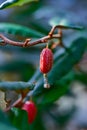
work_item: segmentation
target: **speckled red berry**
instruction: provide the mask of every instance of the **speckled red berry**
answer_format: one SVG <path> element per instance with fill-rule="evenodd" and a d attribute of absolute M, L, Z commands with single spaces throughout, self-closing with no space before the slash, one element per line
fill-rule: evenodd
<path fill-rule="evenodd" d="M 28 114 L 28 122 L 31 124 L 34 120 L 36 116 L 37 112 L 37 108 L 34 102 L 32 101 L 27 101 L 23 104 L 22 109 L 25 110 Z"/>
<path fill-rule="evenodd" d="M 53 62 L 53 55 L 52 51 L 48 48 L 44 48 L 41 53 L 40 56 L 40 71 L 43 73 L 47 73 L 51 70 Z"/>

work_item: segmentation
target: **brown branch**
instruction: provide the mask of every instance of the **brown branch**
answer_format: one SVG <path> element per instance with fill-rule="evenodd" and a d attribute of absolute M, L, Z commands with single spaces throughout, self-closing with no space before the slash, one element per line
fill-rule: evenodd
<path fill-rule="evenodd" d="M 60 38 L 60 35 L 58 34 L 56 34 L 51 37 L 49 35 L 35 41 L 29 42 L 32 40 L 30 39 L 26 39 L 25 42 L 19 42 L 13 41 L 7 38 L 1 34 L 0 33 L 0 38 L 4 39 L 3 40 L 3 44 L 2 42 L 1 45 L 5 45 L 9 44 L 14 46 L 27 47 L 33 46 L 38 44 L 45 43 L 50 39 L 56 38 Z"/>
<path fill-rule="evenodd" d="M 56 29 L 58 29 L 58 33 L 61 38 L 62 30 L 63 29 L 65 29 L 65 27 L 61 25 L 56 25 L 58 26 L 53 26 L 50 32 L 49 31 L 49 36 L 53 37 L 52 36 L 53 34 Z"/>
<path fill-rule="evenodd" d="M 5 45 L 9 44 L 15 46 L 24 47 L 28 47 L 32 46 L 43 43 L 47 43 L 47 41 L 52 39 L 55 38 L 60 39 L 62 36 L 59 31 L 58 34 L 53 34 L 55 29 L 58 28 L 60 29 L 62 27 L 56 26 L 52 27 L 52 28 L 50 32 L 47 36 L 41 38 L 35 41 L 31 41 L 31 39 L 27 39 L 23 42 L 18 42 L 11 40 L 4 36 L 5 35 L 0 34 L 0 40 L 1 38 L 0 45 L 6 46 Z"/>
<path fill-rule="evenodd" d="M 9 44 L 15 46 L 21 46 L 22 48 L 23 44 L 22 42 L 16 42 L 11 40 L 7 38 L 1 34 L 0 33 L 0 38 L 3 39 L 3 43 L 0 45 L 5 45 Z"/>
<path fill-rule="evenodd" d="M 22 99 L 21 97 L 17 100 L 11 105 L 4 110 L 4 112 L 9 112 L 7 111 L 11 110 L 11 108 L 16 107 L 20 108 L 23 104 Z"/>

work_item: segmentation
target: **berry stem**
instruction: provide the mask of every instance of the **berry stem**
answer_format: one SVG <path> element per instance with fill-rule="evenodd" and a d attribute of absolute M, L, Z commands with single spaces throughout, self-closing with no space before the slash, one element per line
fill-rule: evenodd
<path fill-rule="evenodd" d="M 49 48 L 49 44 L 47 42 L 46 47 L 47 48 Z"/>
<path fill-rule="evenodd" d="M 43 74 L 44 80 L 44 88 L 50 88 L 50 84 L 48 82 L 47 74 Z"/>

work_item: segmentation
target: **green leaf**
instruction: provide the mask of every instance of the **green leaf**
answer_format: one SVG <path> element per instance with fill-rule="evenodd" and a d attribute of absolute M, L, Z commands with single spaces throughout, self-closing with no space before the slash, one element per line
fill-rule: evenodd
<path fill-rule="evenodd" d="M 45 130 L 45 127 L 43 121 L 42 111 L 38 108 L 37 116 L 36 117 L 33 123 L 32 125 L 31 123 L 30 129 L 33 130 Z"/>
<path fill-rule="evenodd" d="M 12 108 L 10 112 L 9 113 L 9 117 L 11 121 L 12 124 L 20 130 L 30 130 L 28 129 L 33 130 L 37 130 L 42 129 L 40 130 L 45 130 L 42 118 L 42 114 L 40 109 L 38 108 L 39 109 L 36 117 L 33 123 L 31 124 L 28 123 L 28 119 L 27 112 L 23 110 L 16 108 Z"/>
<path fill-rule="evenodd" d="M 66 93 L 69 88 L 69 86 L 71 82 L 71 80 L 72 82 L 75 77 L 75 75 L 73 71 L 69 72 L 71 73 L 67 73 L 69 74 L 65 76 L 64 77 L 57 81 L 52 85 L 50 89 L 46 90 L 44 90 L 44 91 L 40 96 L 40 98 L 38 95 L 40 102 L 41 100 L 40 104 L 46 104 L 51 103 L 57 100 Z"/>
<path fill-rule="evenodd" d="M 27 27 L 16 24 L 8 23 L 0 23 L 0 33 L 7 33 L 15 35 L 21 35 L 19 36 L 30 37 L 28 38 L 32 37 L 35 38 L 39 38 L 43 36 L 42 34 L 34 30 Z"/>
<path fill-rule="evenodd" d="M 75 74 L 75 78 L 78 82 L 79 81 L 84 84 L 87 85 L 87 79 L 86 81 L 87 73 L 77 73 Z"/>
<path fill-rule="evenodd" d="M 0 5 L 0 9 L 2 9 L 16 6 L 21 6 L 28 3 L 34 1 L 38 1 L 36 0 L 7 0 Z"/>
<path fill-rule="evenodd" d="M 42 95 L 38 95 L 36 98 L 37 101 L 40 100 L 40 102 L 37 102 L 42 105 L 51 103 L 55 101 L 65 94 L 68 89 L 69 86 L 65 84 L 63 86 L 62 83 L 56 83 L 58 84 L 53 84 L 55 85 L 51 86 L 52 88 L 47 90 L 42 93 L 40 94 Z M 62 82 L 63 82 L 63 81 L 62 80 Z"/>
<path fill-rule="evenodd" d="M 18 130 L 12 126 L 9 121 L 6 115 L 6 114 L 1 111 L 0 112 L 0 130 Z"/>
<path fill-rule="evenodd" d="M 50 84 L 54 84 L 54 85 L 50 87 L 53 87 L 49 89 L 48 90 L 43 88 L 43 79 L 40 79 L 37 84 L 33 91 L 28 96 L 32 95 L 36 98 L 40 97 L 39 100 L 41 104 L 45 103 L 49 103 L 54 101 L 61 97 L 66 91 L 68 86 L 67 85 L 65 81 L 63 80 L 62 82 L 63 75 L 64 77 L 67 73 L 71 72 L 70 71 L 73 67 L 73 66 L 79 62 L 83 54 L 86 49 L 87 43 L 87 39 L 83 38 L 79 38 L 75 40 L 70 47 L 68 53 L 66 50 L 62 57 L 60 53 L 60 57 L 56 62 L 53 67 L 48 76 L 48 80 Z M 57 84 L 55 85 L 55 84 L 57 80 Z M 61 78 L 61 82 L 59 81 Z M 43 98 L 42 96 L 43 94 Z M 68 81 L 68 78 L 67 79 Z"/>
<path fill-rule="evenodd" d="M 49 22 L 50 25 L 53 26 L 58 26 L 64 29 L 70 29 L 81 30 L 85 29 L 81 26 L 80 26 L 73 24 L 69 21 L 67 19 L 63 19 L 55 17 L 56 18 L 52 18 Z"/>
<path fill-rule="evenodd" d="M 11 126 L 9 126 L 3 123 L 0 123 L 0 130 L 19 130 Z"/>
<path fill-rule="evenodd" d="M 10 117 L 11 122 L 14 126 L 20 130 L 29 130 L 30 128 L 29 129 L 28 117 L 27 112 L 23 110 L 16 108 L 12 108 L 9 114 L 9 119 Z"/>
<path fill-rule="evenodd" d="M 33 94 L 35 101 L 38 103 L 36 104 L 41 104 L 42 105 L 51 103 L 57 100 L 66 93 L 68 89 L 71 82 L 75 77 L 75 75 L 73 71 L 72 70 L 69 74 L 60 79 L 60 80 L 54 82 L 56 83 L 52 84 L 51 83 L 51 88 L 49 89 L 45 89 L 43 88 L 43 84 L 40 82 L 39 86 L 38 84 L 36 90 L 33 90 L 32 96 Z"/>
<path fill-rule="evenodd" d="M 48 77 L 49 81 L 53 83 L 54 82 L 59 79 L 60 79 L 65 75 L 71 70 L 73 66 L 79 62 L 83 54 L 86 49 L 87 43 L 87 39 L 83 38 L 79 38 L 75 40 L 70 47 L 69 49 L 68 47 L 68 52 L 66 51 L 64 56 L 62 57 L 61 58 L 61 59 L 57 61 L 55 65 L 53 67 Z"/>

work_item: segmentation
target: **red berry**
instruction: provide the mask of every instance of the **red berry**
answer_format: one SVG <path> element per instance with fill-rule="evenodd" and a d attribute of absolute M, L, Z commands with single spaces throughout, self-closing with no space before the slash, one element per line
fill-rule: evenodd
<path fill-rule="evenodd" d="M 40 56 L 40 71 L 43 73 L 47 73 L 51 70 L 53 62 L 53 55 L 52 51 L 48 48 L 44 48 L 41 53 Z"/>
<path fill-rule="evenodd" d="M 37 109 L 35 103 L 31 101 L 26 101 L 22 107 L 23 110 L 27 111 L 28 115 L 28 122 L 31 124 L 34 120 L 36 116 L 37 112 Z"/>

